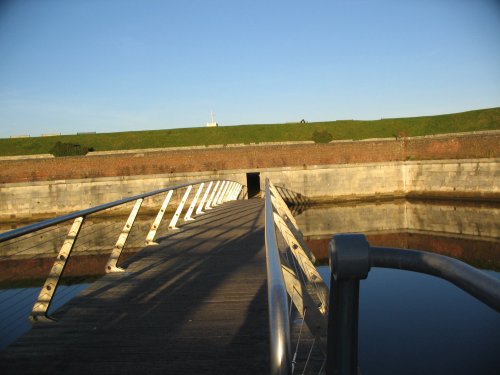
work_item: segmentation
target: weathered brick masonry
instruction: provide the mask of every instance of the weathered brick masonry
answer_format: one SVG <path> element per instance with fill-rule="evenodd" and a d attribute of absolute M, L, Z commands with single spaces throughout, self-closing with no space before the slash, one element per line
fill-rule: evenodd
<path fill-rule="evenodd" d="M 500 132 L 488 134 L 475 134 L 409 138 L 404 139 L 364 141 L 360 142 L 335 142 L 328 144 L 307 144 L 260 146 L 226 147 L 207 149 L 179 150 L 155 152 L 112 154 L 108 155 L 20 160 L 0 160 L 0 183 L 30 182 L 69 179 L 142 175 L 238 169 L 252 169 L 294 166 L 357 163 L 414 160 L 430 160 L 499 157 Z"/>

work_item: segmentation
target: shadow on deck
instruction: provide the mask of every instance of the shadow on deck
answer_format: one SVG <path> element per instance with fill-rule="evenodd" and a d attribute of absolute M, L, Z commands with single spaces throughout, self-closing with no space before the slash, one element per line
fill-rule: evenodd
<path fill-rule="evenodd" d="M 269 366 L 268 320 L 262 200 L 248 200 L 227 203 L 208 212 L 195 221 L 184 224 L 179 231 L 171 232 L 159 239 L 159 245 L 146 248 L 124 263 L 127 272 L 104 276 L 53 315 L 59 322 L 36 324 L 33 329 L 0 354 L 0 370 L 1 374 L 40 373 L 156 373 L 182 374 L 197 372 L 206 374 L 267 373 Z"/>

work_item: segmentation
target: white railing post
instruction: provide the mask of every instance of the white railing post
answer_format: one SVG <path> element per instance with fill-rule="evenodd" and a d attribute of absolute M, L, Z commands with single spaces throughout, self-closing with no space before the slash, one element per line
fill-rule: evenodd
<path fill-rule="evenodd" d="M 231 184 L 231 182 L 230 181 L 226 181 L 226 185 L 223 190 L 221 194 L 217 203 L 219 205 L 225 202 L 225 197 L 228 189 Z"/>
<path fill-rule="evenodd" d="M 84 217 L 77 217 L 73 223 L 69 231 L 57 257 L 45 282 L 34 305 L 29 318 L 34 321 L 45 320 L 54 320 L 47 316 L 47 313 L 55 293 L 68 260 L 70 256 L 79 233 L 83 223 Z"/>
<path fill-rule="evenodd" d="M 112 251 L 105 268 L 106 273 L 115 272 L 122 272 L 125 271 L 121 268 L 116 266 L 119 258 L 127 240 L 132 227 L 134 223 L 143 201 L 143 198 L 139 198 L 136 202 L 119 237 Z"/>
<path fill-rule="evenodd" d="M 212 209 L 212 202 L 217 191 L 221 181 L 217 181 L 212 192 L 208 201 L 205 207 L 206 210 Z"/>
<path fill-rule="evenodd" d="M 235 182 L 230 182 L 230 185 L 227 191 L 226 192 L 224 199 L 224 202 L 229 201 L 233 190 L 234 190 L 235 184 Z"/>
<path fill-rule="evenodd" d="M 172 218 L 168 228 L 171 229 L 180 229 L 176 227 L 177 222 L 191 190 L 193 185 L 189 185 L 179 205 Z"/>
<path fill-rule="evenodd" d="M 220 186 L 220 187 L 213 201 L 212 207 L 214 207 L 218 205 L 218 202 L 221 194 L 224 189 L 225 185 L 226 185 L 226 181 L 224 180 Z"/>
<path fill-rule="evenodd" d="M 203 196 L 202 200 L 201 200 L 195 213 L 197 215 L 204 213 L 203 210 L 204 205 L 208 197 L 208 195 L 213 185 L 213 181 L 210 181 L 210 182 Z"/>
<path fill-rule="evenodd" d="M 243 185 L 239 184 L 238 184 L 234 193 L 234 198 L 232 199 L 236 200 L 238 199 L 240 194 L 243 187 Z"/>
<path fill-rule="evenodd" d="M 244 187 L 242 184 L 239 184 L 234 193 L 234 199 L 239 199 L 242 191 L 243 191 Z M 244 195 L 241 199 L 245 198 Z"/>
<path fill-rule="evenodd" d="M 268 179 L 266 179 L 265 206 L 265 243 L 266 255 L 268 308 L 270 344 L 270 374 L 275 375 L 279 375 L 292 374 L 292 369 L 293 363 L 290 345 L 290 329 L 288 297 L 282 269 L 273 218 L 273 210 L 269 190 L 267 189 Z"/>
<path fill-rule="evenodd" d="M 298 226 L 296 221 L 293 215 L 277 190 L 274 185 L 270 182 L 269 181 L 269 186 L 271 194 L 271 198 L 274 206 L 277 209 L 280 216 L 284 217 L 286 216 L 292 223 L 297 230 Z"/>
<path fill-rule="evenodd" d="M 231 199 L 232 193 L 234 190 L 236 183 L 231 181 L 230 186 L 225 195 L 224 202 L 232 200 Z"/>
<path fill-rule="evenodd" d="M 234 191 L 236 188 L 237 184 L 238 183 L 234 182 L 233 181 L 232 186 L 230 190 L 227 195 L 226 200 L 227 201 L 233 200 L 232 196 L 233 196 Z"/>
<path fill-rule="evenodd" d="M 157 230 L 160 224 L 173 193 L 173 190 L 169 190 L 167 194 L 159 211 L 147 235 L 146 240 L 146 245 L 158 245 L 156 244 L 158 243 L 154 242 L 154 238 L 156 235 Z"/>
<path fill-rule="evenodd" d="M 195 219 L 191 217 L 191 215 L 194 209 L 202 190 L 203 190 L 204 184 L 205 183 L 201 183 L 189 207 L 185 216 L 184 217 L 184 221 L 190 221 L 195 220 Z"/>

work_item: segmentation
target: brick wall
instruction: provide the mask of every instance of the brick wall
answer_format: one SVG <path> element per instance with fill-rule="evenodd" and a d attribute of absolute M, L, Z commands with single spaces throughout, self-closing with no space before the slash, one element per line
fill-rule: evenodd
<path fill-rule="evenodd" d="M 327 144 L 311 144 L 251 146 L 185 150 L 161 151 L 75 157 L 17 160 L 0 160 L 0 183 L 28 182 L 88 178 L 125 176 L 240 169 L 254 169 L 293 166 L 356 163 L 413 160 L 430 160 L 499 157 L 500 131 L 488 134 L 475 134 L 422 137 L 388 140 L 375 140 L 355 142 L 340 141 Z"/>

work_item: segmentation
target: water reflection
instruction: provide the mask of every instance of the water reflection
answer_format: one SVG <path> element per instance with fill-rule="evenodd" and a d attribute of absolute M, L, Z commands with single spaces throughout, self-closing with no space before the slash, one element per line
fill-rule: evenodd
<path fill-rule="evenodd" d="M 500 319 L 499 314 L 450 283 L 431 276 L 398 270 L 373 268 L 367 279 L 360 282 L 359 328 L 359 365 L 363 374 L 413 374 L 468 375 L 473 374 L 496 375 L 500 366 L 498 351 L 500 347 Z M 329 284 L 330 274 L 328 266 L 319 266 L 319 273 Z M 500 273 L 487 271 L 494 276 L 500 279 Z"/>
<path fill-rule="evenodd" d="M 354 205 L 344 205 L 313 207 L 295 217 L 308 243 L 318 259 L 326 263 L 328 256 L 327 251 L 330 238 L 333 233 L 359 232 L 364 233 L 371 245 L 418 249 L 455 257 L 479 268 L 500 271 L 500 223 L 498 219 L 500 212 L 499 204 L 459 204 L 455 202 L 430 202 L 398 200 L 380 203 L 362 203 Z"/>
<path fill-rule="evenodd" d="M 0 318 L 0 350 L 2 350 L 16 339 L 31 329 L 31 323 L 29 322 L 28 317 L 31 311 L 40 291 L 40 287 L 25 287 L 19 288 L 0 289 L 0 305 L 1 309 Z M 59 285 L 57 298 L 55 298 L 49 310 L 49 314 L 51 314 L 91 284 L 85 283 L 70 285 Z"/>
<path fill-rule="evenodd" d="M 359 364 L 363 374 L 497 374 L 500 367 L 498 352 L 500 345 L 500 314 L 478 301 L 450 283 L 432 276 L 398 270 L 373 268 L 367 279 L 361 282 L 360 293 L 359 337 Z M 391 202 L 310 208 L 297 216 L 297 220 L 311 249 L 324 263 L 327 259 L 327 248 L 332 234 L 346 232 L 361 232 L 367 234 L 368 241 L 373 245 L 427 250 L 459 258 L 500 279 L 500 266 L 499 224 L 498 219 L 499 209 L 497 205 L 477 205 L 442 202 L 417 202 L 397 201 Z M 329 284 L 330 272 L 328 266 L 318 266 L 320 274 Z"/>
<path fill-rule="evenodd" d="M 500 366 L 497 352 L 500 345 L 500 321 L 498 314 L 450 284 L 429 276 L 395 270 L 374 269 L 361 286 L 360 315 L 360 365 L 364 374 L 412 374 L 433 373 L 446 374 L 495 373 Z M 327 245 L 332 234 L 342 232 L 365 232 L 372 245 L 403 247 L 433 251 L 457 257 L 481 268 L 500 271 L 499 222 L 499 207 L 495 205 L 462 205 L 444 202 L 393 201 L 387 202 L 310 208 L 297 216 L 298 223 L 311 247 L 319 258 L 325 260 L 327 256 Z M 42 232 L 22 242 L 0 244 L 0 322 L 0 349 L 31 327 L 27 319 L 37 295 L 69 228 L 70 223 Z M 52 309 L 56 308 L 85 288 L 87 280 L 103 274 L 104 266 L 127 217 L 100 217 L 87 220 L 80 235 L 81 242 L 70 259 Z M 121 262 L 142 247 L 148 229 L 155 216 L 138 216 Z M 166 233 L 161 226 L 158 237 Z M 497 278 L 500 274 L 492 272 Z M 10 225 L 3 230 L 11 229 Z"/>
<path fill-rule="evenodd" d="M 28 317 L 42 285 L 47 277 L 72 223 L 69 222 L 9 241 L 0 244 L 0 351 L 31 328 Z M 49 311 L 49 315 L 83 290 L 92 282 L 104 274 L 106 263 L 128 217 L 121 215 L 106 216 L 101 215 L 86 219 L 72 253 L 68 261 L 62 278 Z M 119 266 L 144 246 L 146 235 L 155 217 L 149 212 L 138 216 L 119 261 Z M 2 223 L 0 227 L 0 232 L 27 225 L 27 223 Z M 166 223 L 157 233 L 161 236 L 166 230 Z"/>

